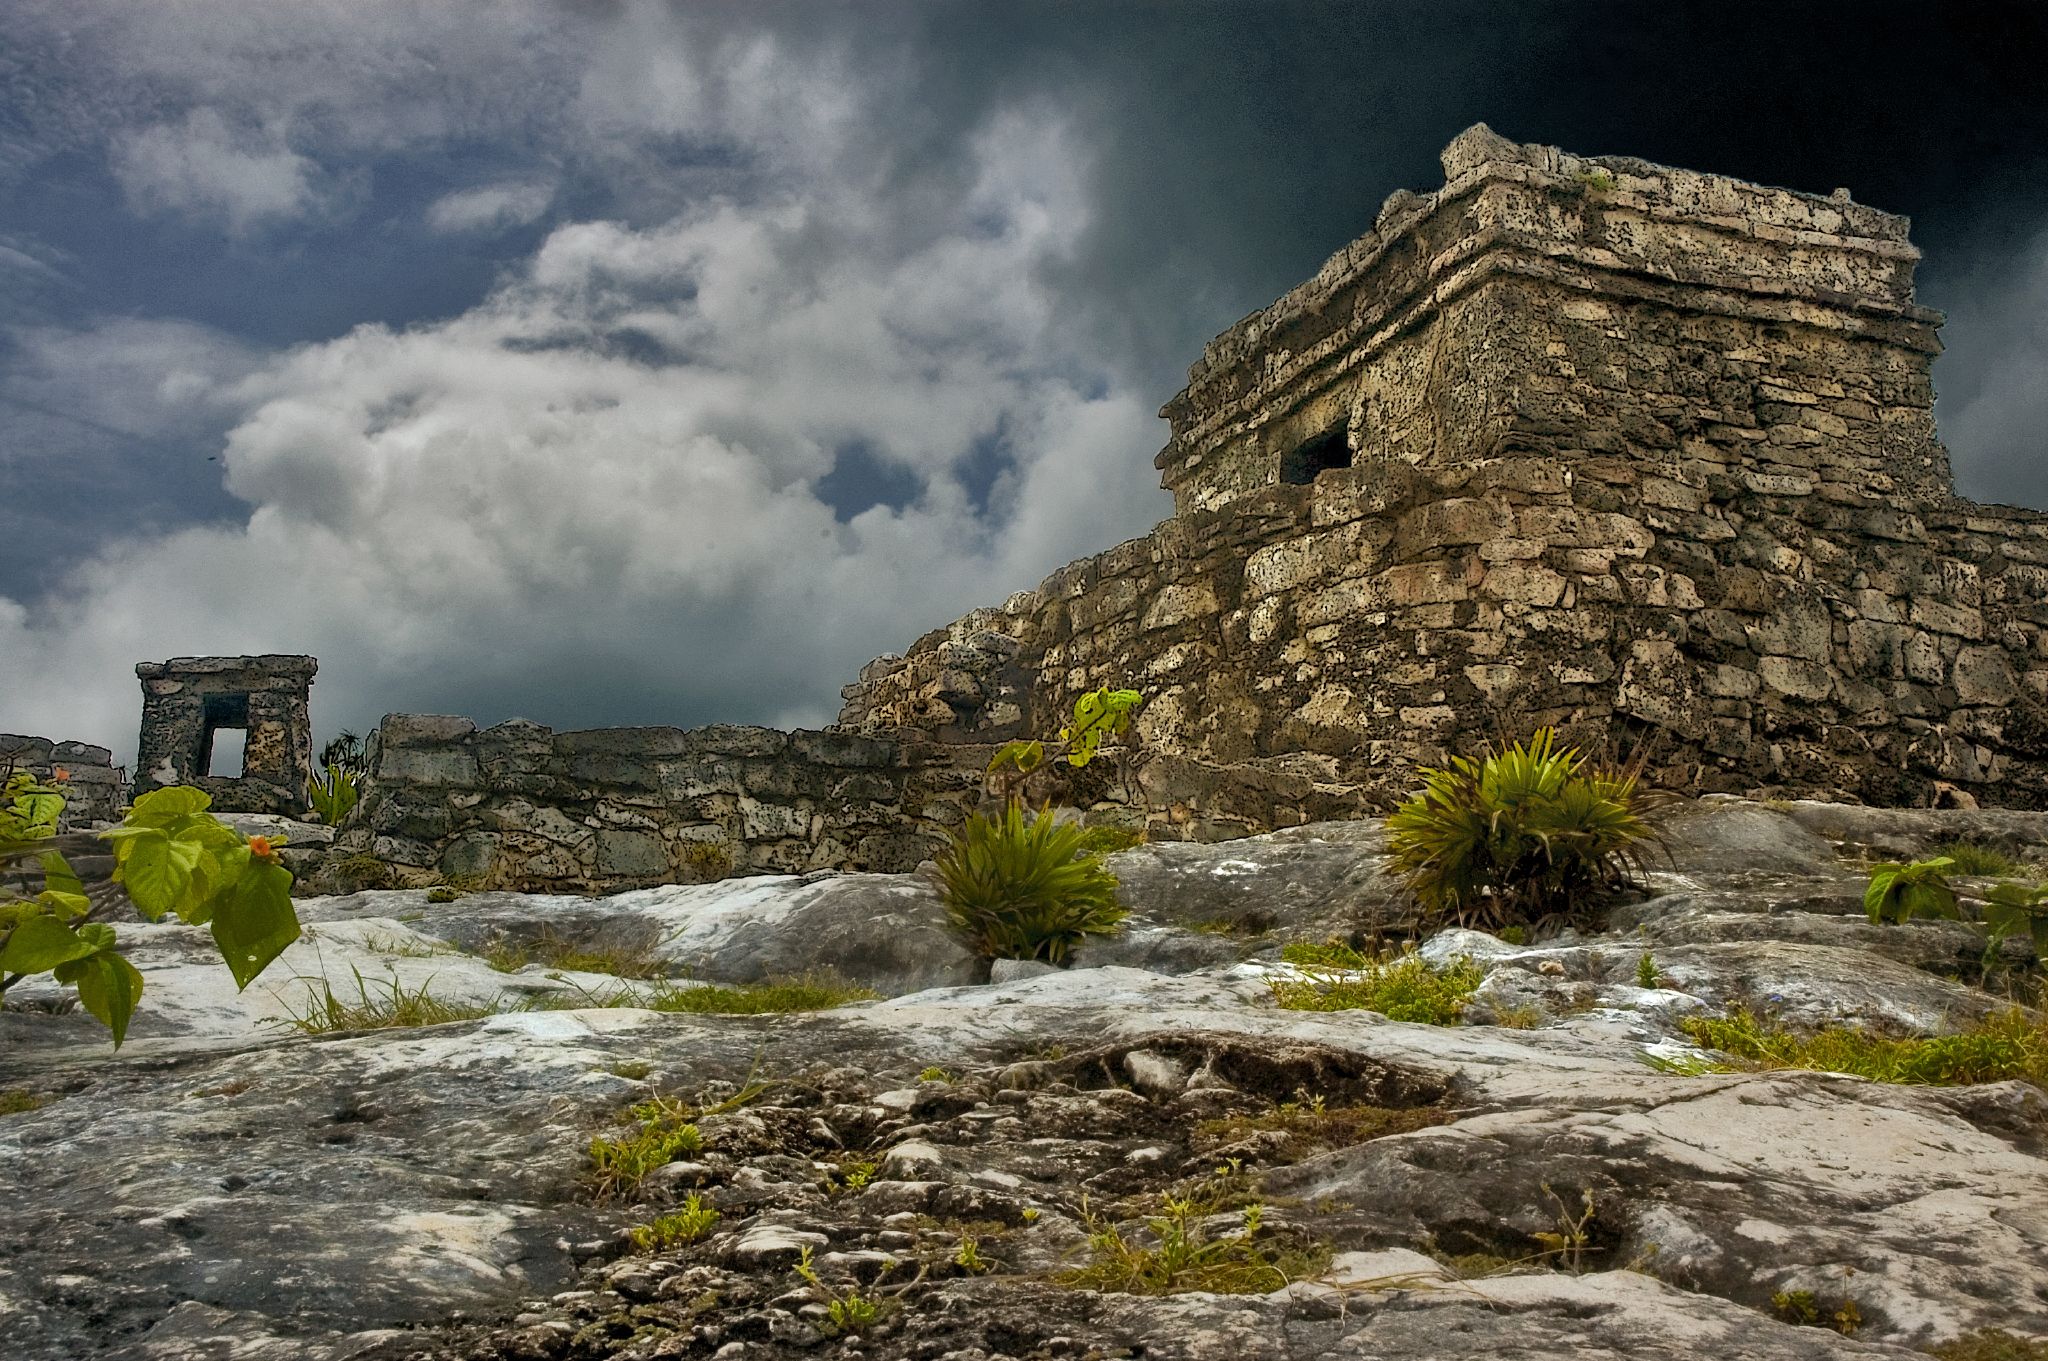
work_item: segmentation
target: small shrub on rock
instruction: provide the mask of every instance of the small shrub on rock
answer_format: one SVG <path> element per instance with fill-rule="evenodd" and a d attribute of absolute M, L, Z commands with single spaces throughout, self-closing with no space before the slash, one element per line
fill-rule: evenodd
<path fill-rule="evenodd" d="M 1618 766 L 1598 764 L 1572 747 L 1558 748 L 1553 731 L 1544 727 L 1529 740 L 1483 756 L 1454 758 L 1446 768 L 1422 770 L 1424 787 L 1386 820 L 1393 866 L 1406 879 L 1421 908 L 1425 927 L 1450 924 L 1498 932 L 1517 924 L 1587 923 L 1602 894 L 1641 870 L 1640 852 L 1657 838 L 1656 824 L 1670 799 L 1640 786 L 1641 762 Z"/>
<path fill-rule="evenodd" d="M 244 836 L 208 812 L 211 797 L 197 789 L 171 785 L 138 796 L 119 825 L 87 837 L 60 838 L 57 830 L 66 802 L 61 786 L 68 777 L 60 768 L 48 785 L 25 773 L 7 775 L 0 789 L 0 991 L 0 1003 L 9 988 L 45 972 L 58 984 L 75 988 L 79 1005 L 108 1027 L 118 1048 L 144 989 L 144 977 L 117 949 L 115 927 L 100 919 L 124 897 L 145 921 L 158 922 L 172 916 L 192 926 L 208 925 L 219 953 L 239 989 L 246 989 L 302 932 L 291 898 L 293 875 L 280 861 L 281 837 Z M 113 843 L 112 891 L 85 884 L 58 846 L 80 850 L 79 841 Z"/>
<path fill-rule="evenodd" d="M 1088 935 L 1113 933 L 1128 914 L 1116 903 L 1117 880 L 1086 847 L 1085 829 L 1058 821 L 1049 809 L 1030 817 L 1014 799 L 994 816 L 975 814 L 935 862 L 949 918 L 972 939 L 977 950 L 988 958 L 1035 959 L 1058 963 Z"/>

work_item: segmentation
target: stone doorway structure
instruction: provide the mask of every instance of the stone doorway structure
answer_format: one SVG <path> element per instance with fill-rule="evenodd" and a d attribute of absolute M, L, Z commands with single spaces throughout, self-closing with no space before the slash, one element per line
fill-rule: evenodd
<path fill-rule="evenodd" d="M 311 656 L 271 654 L 239 657 L 187 657 L 136 665 L 144 694 L 134 794 L 171 785 L 190 785 L 210 793 L 215 810 L 304 816 L 308 809 L 306 788 L 312 765 L 309 691 L 318 662 Z M 245 733 L 241 770 L 233 776 L 214 773 L 217 734 L 236 729 Z"/>

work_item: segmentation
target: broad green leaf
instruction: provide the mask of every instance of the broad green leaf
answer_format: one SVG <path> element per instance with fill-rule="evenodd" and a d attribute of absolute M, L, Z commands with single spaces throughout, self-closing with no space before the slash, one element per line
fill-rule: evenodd
<path fill-rule="evenodd" d="M 191 888 L 177 909 L 181 919 L 192 925 L 206 925 L 212 921 L 224 894 L 241 878 L 252 857 L 248 845 L 238 840 L 227 846 L 209 850 L 195 869 Z"/>
<path fill-rule="evenodd" d="M 267 965 L 302 933 L 289 895 L 293 875 L 275 862 L 252 857 L 242 872 L 216 904 L 211 928 L 223 957 L 240 988 L 245 989 Z"/>
<path fill-rule="evenodd" d="M 46 889 L 37 895 L 36 901 L 61 920 L 71 920 L 84 917 L 91 909 L 90 900 L 83 894 Z"/>
<path fill-rule="evenodd" d="M 173 841 L 159 830 L 153 835 L 131 838 L 118 843 L 116 878 L 125 886 L 132 901 L 148 920 L 158 921 L 187 893 L 191 878 L 191 859 L 173 854 Z"/>
<path fill-rule="evenodd" d="M 165 827 L 179 818 L 203 812 L 210 807 L 210 796 L 198 789 L 182 786 L 171 786 L 146 792 L 136 800 L 124 820 L 129 827 Z"/>
<path fill-rule="evenodd" d="M 48 851 L 39 856 L 44 875 L 45 890 L 69 894 L 84 894 L 84 885 L 63 855 L 55 851 Z"/>
<path fill-rule="evenodd" d="M 108 950 L 113 948 L 116 940 L 116 934 L 113 927 L 104 923 L 86 923 L 76 928 L 80 938 L 92 943 L 96 950 Z"/>
<path fill-rule="evenodd" d="M 0 970 L 9 973 L 38 973 L 55 969 L 58 965 L 94 954 L 95 946 L 66 923 L 51 915 L 38 915 L 26 919 L 14 927 L 0 947 Z"/>
<path fill-rule="evenodd" d="M 63 797 L 55 793 L 40 792 L 31 794 L 17 795 L 14 807 L 27 824 L 29 836 L 54 835 L 65 804 Z"/>
<path fill-rule="evenodd" d="M 81 1004 L 111 1029 L 115 1046 L 119 1047 L 125 1038 L 126 1029 L 142 993 L 144 984 L 142 975 L 128 960 L 111 951 L 101 951 L 80 962 L 82 968 L 75 981 Z"/>

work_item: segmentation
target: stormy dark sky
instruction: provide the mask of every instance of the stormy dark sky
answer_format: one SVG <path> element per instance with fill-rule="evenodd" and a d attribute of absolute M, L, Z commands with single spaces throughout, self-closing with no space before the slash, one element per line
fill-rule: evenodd
<path fill-rule="evenodd" d="M 1923 301 L 1948 311 L 1936 414 L 1967 494 L 2048 507 L 2048 10 L 2035 3 L 1196 3 L 721 4 L 179 0 L 9 0 L 0 11 L 0 727 L 133 747 L 136 660 L 196 652 L 309 651 L 322 659 L 314 712 L 322 734 L 406 709 L 584 724 L 826 721 L 860 662 L 1150 525 L 1169 510 L 1149 462 L 1166 432 L 1154 415 L 1209 336 L 1291 286 L 1367 227 L 1390 190 L 1434 188 L 1440 146 L 1469 123 L 1588 154 L 1625 154 L 1856 199 L 1913 217 Z"/>

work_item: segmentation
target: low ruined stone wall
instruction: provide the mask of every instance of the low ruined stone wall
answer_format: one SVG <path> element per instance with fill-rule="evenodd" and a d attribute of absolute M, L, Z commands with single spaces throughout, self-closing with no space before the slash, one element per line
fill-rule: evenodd
<path fill-rule="evenodd" d="M 44 781 L 59 780 L 65 792 L 66 806 L 62 822 L 63 830 L 81 830 L 97 823 L 116 821 L 129 794 L 126 770 L 113 765 L 109 748 L 76 741 L 59 741 L 33 736 L 0 734 L 0 777 L 19 769 L 27 771 Z"/>
<path fill-rule="evenodd" d="M 944 829 L 959 823 L 977 798 L 987 750 L 898 741 L 893 735 L 718 726 L 692 730 L 656 727 L 560 732 L 519 719 L 479 731 L 468 719 L 394 714 L 385 719 L 369 743 L 370 771 L 361 803 L 339 832 L 331 866 L 365 854 L 390 866 L 404 883 L 442 879 L 471 886 L 592 893 L 660 883 L 708 881 L 736 874 L 842 869 L 906 871 L 930 855 Z"/>
<path fill-rule="evenodd" d="M 1139 731 L 1145 746 L 1215 767 L 1283 772 L 1335 796 L 1383 808 L 1412 783 L 1414 768 L 1506 732 L 1556 723 L 1584 742 L 1650 743 L 1657 778 L 1676 787 L 1926 804 L 1967 796 L 1987 805 L 2048 808 L 2048 515 L 1957 500 L 1886 497 L 1823 476 L 1647 467 L 1626 457 L 1521 457 L 1431 471 L 1396 463 L 1327 472 L 1309 487 L 1273 487 L 1071 565 L 1000 609 L 980 611 L 869 667 L 847 692 L 841 723 L 855 728 L 917 726 L 954 740 L 987 741 L 1051 728 L 1079 690 L 1110 682 L 1146 692 Z"/>

